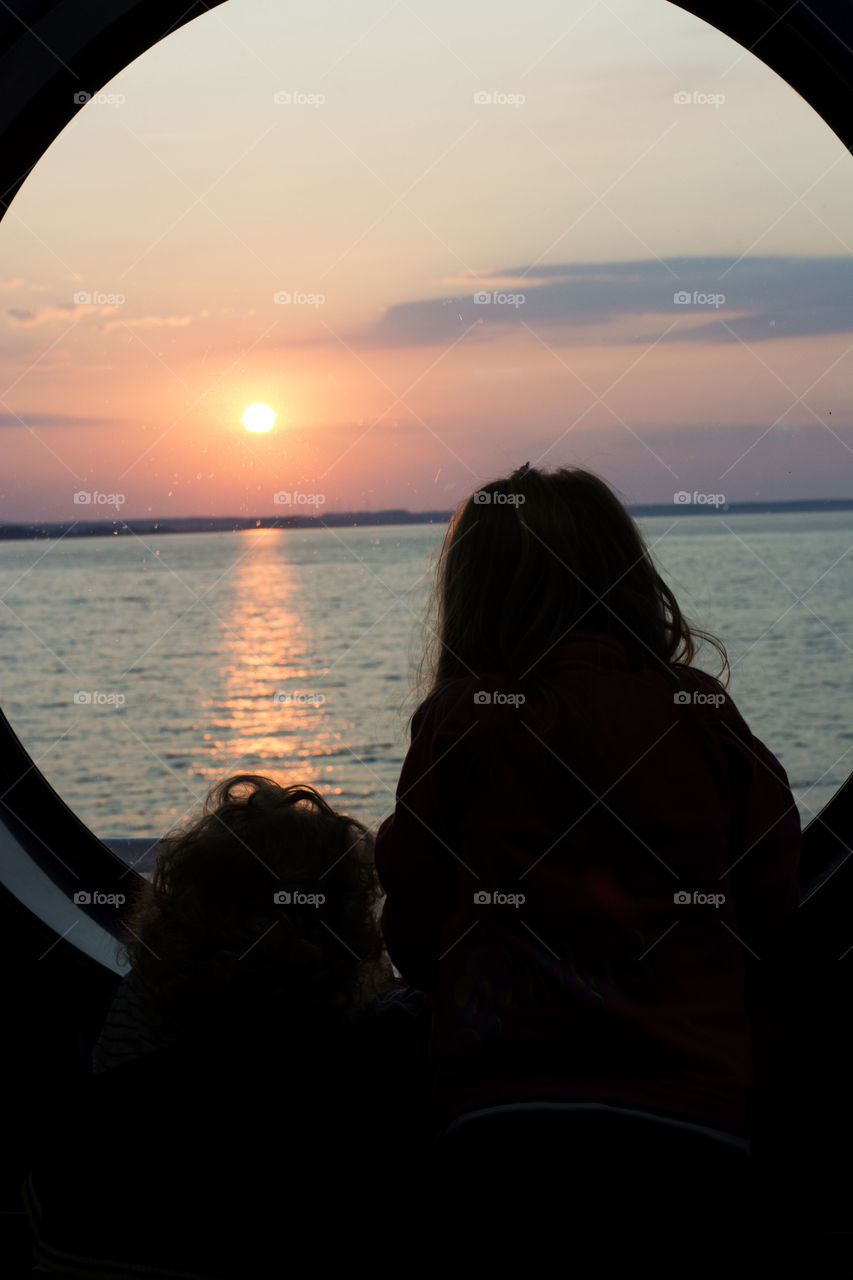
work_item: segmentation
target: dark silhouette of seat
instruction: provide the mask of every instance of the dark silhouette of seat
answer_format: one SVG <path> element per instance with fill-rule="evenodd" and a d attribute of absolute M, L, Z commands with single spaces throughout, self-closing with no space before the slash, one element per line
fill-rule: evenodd
<path fill-rule="evenodd" d="M 733 1274 L 746 1257 L 750 1211 L 751 1155 L 747 1141 L 654 1113 L 596 1103 L 543 1102 L 504 1105 L 473 1112 L 455 1121 L 436 1139 L 435 1152 L 451 1232 L 467 1253 L 498 1265 L 530 1265 L 552 1254 L 585 1256 L 591 1265 L 654 1265 L 658 1276 L 669 1263 L 673 1275 L 719 1274 L 721 1265 Z"/>

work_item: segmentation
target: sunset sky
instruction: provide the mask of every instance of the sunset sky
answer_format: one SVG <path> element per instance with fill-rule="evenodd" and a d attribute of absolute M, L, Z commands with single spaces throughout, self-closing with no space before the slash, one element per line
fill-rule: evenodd
<path fill-rule="evenodd" d="M 853 159 L 813 110 L 770 70 L 721 34 L 663 0 L 549 3 L 268 3 L 231 1 L 156 46 L 96 93 L 54 143 L 0 224 L 0 522 L 116 516 L 277 515 L 276 493 L 321 496 L 308 513 L 389 508 L 442 509 L 523 462 L 591 466 L 634 502 L 669 502 L 676 490 L 722 493 L 731 501 L 853 496 L 853 264 L 850 223 Z M 268 434 L 248 434 L 240 416 L 253 401 L 271 405 L 278 419 Z"/>

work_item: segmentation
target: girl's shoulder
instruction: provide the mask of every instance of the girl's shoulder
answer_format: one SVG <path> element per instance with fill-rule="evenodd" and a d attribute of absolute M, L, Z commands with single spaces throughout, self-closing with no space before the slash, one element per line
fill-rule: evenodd
<path fill-rule="evenodd" d="M 420 730 L 453 720 L 467 721 L 470 717 L 470 708 L 477 705 L 474 699 L 483 682 L 480 677 L 473 675 L 457 678 L 444 684 L 430 692 L 418 706 L 412 719 L 413 738 Z"/>
<path fill-rule="evenodd" d="M 430 693 L 416 710 L 411 723 L 411 741 L 443 748 L 476 729 L 476 741 L 482 746 L 483 736 L 493 730 L 503 737 L 508 724 L 517 718 L 518 709 L 525 706 L 529 695 L 516 679 L 501 673 L 484 673 L 457 678 Z"/>
<path fill-rule="evenodd" d="M 747 782 L 765 771 L 773 775 L 786 789 L 790 786 L 786 771 L 778 757 L 752 729 L 729 692 L 707 673 L 695 668 L 679 668 L 683 692 L 678 697 L 691 720 L 701 725 L 703 731 L 711 732 L 722 745 L 731 764 Z"/>
<path fill-rule="evenodd" d="M 753 736 L 733 697 L 713 675 L 695 667 L 677 666 L 674 670 L 678 677 L 680 691 L 674 695 L 674 701 L 688 708 L 698 717 L 724 726 L 747 742 Z"/>

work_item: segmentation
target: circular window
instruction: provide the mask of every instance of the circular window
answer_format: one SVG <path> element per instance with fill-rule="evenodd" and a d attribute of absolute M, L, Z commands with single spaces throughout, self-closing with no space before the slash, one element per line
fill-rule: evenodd
<path fill-rule="evenodd" d="M 103 86 L 80 86 L 85 102 L 22 186 L 2 225 L 4 487 L 0 552 L 2 708 L 41 773 L 97 836 L 153 838 L 195 808 L 214 779 L 241 770 L 317 784 L 338 806 L 371 823 L 392 809 L 433 556 L 449 509 L 481 483 L 522 463 L 588 466 L 631 503 L 687 616 L 725 639 L 733 666 L 732 695 L 753 728 L 786 765 L 804 824 L 820 811 L 850 771 L 853 739 L 840 698 L 851 658 L 850 286 L 849 219 L 853 175 L 843 143 L 785 81 L 728 37 L 673 4 L 537 5 L 511 9 L 326 4 L 295 12 L 234 0 L 169 35 Z"/>

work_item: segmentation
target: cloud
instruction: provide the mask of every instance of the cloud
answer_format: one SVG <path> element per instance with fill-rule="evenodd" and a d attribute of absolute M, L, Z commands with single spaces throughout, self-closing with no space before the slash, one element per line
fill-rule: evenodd
<path fill-rule="evenodd" d="M 115 422 L 119 419 L 109 419 L 101 417 L 85 416 L 37 411 L 22 410 L 18 412 L 0 412 L 0 427 L 37 428 L 60 426 L 84 426 L 95 425 L 106 422 Z"/>
<path fill-rule="evenodd" d="M 106 308 L 94 307 L 80 307 L 73 304 L 56 304 L 32 309 L 15 307 L 6 309 L 10 324 L 14 327 L 33 327 L 47 323 L 60 322 L 67 323 L 74 313 L 83 313 L 95 311 L 106 310 Z"/>
<path fill-rule="evenodd" d="M 107 332 L 123 326 L 135 328 L 184 327 L 192 323 L 192 315 L 147 316 L 135 317 L 119 315 L 120 305 L 70 304 L 54 304 L 34 309 L 14 307 L 6 309 L 11 327 L 28 328 L 56 322 L 67 323 L 70 318 L 77 320 L 94 315 L 104 320 L 97 327 Z"/>
<path fill-rule="evenodd" d="M 190 324 L 194 318 L 190 315 L 175 315 L 171 316 L 147 316 L 109 322 L 102 327 L 109 332 L 123 325 L 131 329 L 144 328 L 171 327 L 184 327 Z"/>
<path fill-rule="evenodd" d="M 739 261 L 719 256 L 624 262 L 532 265 L 491 269 L 471 279 L 467 290 L 460 279 L 453 280 L 456 290 L 451 297 L 408 301 L 389 307 L 376 324 L 346 337 L 349 342 L 366 346 L 415 347 L 451 343 L 471 328 L 470 339 L 489 342 L 525 327 L 561 332 L 575 343 L 646 343 L 658 339 L 670 323 L 675 325 L 662 341 L 732 343 L 853 332 L 853 257 L 747 257 Z"/>
<path fill-rule="evenodd" d="M 52 286 L 42 283 L 28 281 L 23 277 L 15 277 L 7 279 L 0 279 L 0 291 L 7 291 L 25 289 L 31 292 L 49 292 Z"/>

